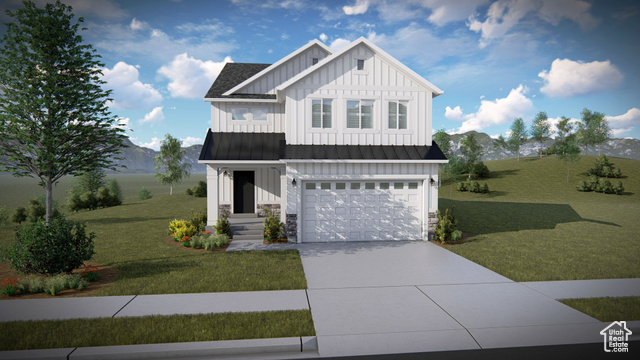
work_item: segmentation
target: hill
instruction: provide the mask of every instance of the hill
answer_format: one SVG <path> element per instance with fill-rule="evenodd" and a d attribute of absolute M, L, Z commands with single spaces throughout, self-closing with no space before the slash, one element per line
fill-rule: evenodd
<path fill-rule="evenodd" d="M 482 157 L 482 161 L 513 158 L 517 156 L 516 154 L 508 151 L 497 146 L 497 142 L 487 134 L 472 131 L 467 133 L 451 135 L 452 147 L 455 155 L 461 155 L 460 148 L 460 141 L 470 133 L 475 133 L 479 143 L 486 151 Z M 614 138 L 609 140 L 600 146 L 600 150 L 601 154 L 614 157 L 633 159 L 640 160 L 640 140 L 629 138 L 622 139 L 618 138 Z M 538 155 L 538 143 L 530 139 L 520 148 L 520 157 L 533 157 Z M 581 155 L 598 155 L 597 149 L 589 148 L 587 151 L 583 146 Z M 555 140 L 549 138 L 544 144 L 543 148 L 550 147 Z"/>
<path fill-rule="evenodd" d="M 153 173 L 155 172 L 153 159 L 158 155 L 158 151 L 133 144 L 128 138 L 123 142 L 129 147 L 124 150 L 121 155 L 124 159 L 114 161 L 115 164 L 127 166 L 124 168 L 120 168 L 119 173 L 129 174 L 138 173 Z M 202 148 L 202 144 L 197 144 L 182 149 L 186 152 L 185 157 L 186 161 L 192 165 L 191 173 L 206 173 L 206 166 L 203 164 L 198 164 L 198 159 Z"/>

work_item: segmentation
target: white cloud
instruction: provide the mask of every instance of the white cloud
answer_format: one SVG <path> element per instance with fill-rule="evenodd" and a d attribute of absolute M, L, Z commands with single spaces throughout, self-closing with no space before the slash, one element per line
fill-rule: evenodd
<path fill-rule="evenodd" d="M 143 30 L 149 28 L 149 27 L 148 23 L 140 21 L 135 18 L 133 18 L 130 24 L 131 31 L 132 30 L 136 31 L 139 30 Z"/>
<path fill-rule="evenodd" d="M 457 132 L 462 133 L 473 130 L 480 131 L 492 126 L 511 122 L 518 117 L 522 117 L 533 109 L 533 104 L 531 100 L 525 96 L 527 88 L 520 84 L 516 89 L 512 89 L 508 95 L 504 98 L 496 99 L 495 101 L 481 100 L 481 105 L 476 113 L 464 115 L 455 111 L 455 107 L 452 111 L 458 116 L 464 120 Z"/>
<path fill-rule="evenodd" d="M 614 88 L 622 81 L 623 75 L 608 61 L 595 61 L 588 63 L 574 61 L 567 59 L 557 59 L 552 62 L 550 71 L 544 70 L 537 75 L 543 79 L 545 84 L 540 90 L 545 94 L 551 97 L 570 97 L 575 95 L 606 91 Z"/>
<path fill-rule="evenodd" d="M 579 24 L 582 29 L 589 29 L 594 27 L 600 22 L 589 13 L 592 4 L 582 0 L 499 0 L 491 4 L 488 10 L 484 21 L 478 20 L 477 16 L 473 15 L 469 17 L 468 26 L 470 30 L 481 33 L 482 39 L 479 45 L 484 46 L 492 39 L 503 37 L 525 17 L 530 13 L 534 13 L 541 19 L 555 26 L 557 26 L 562 19 L 567 18 Z"/>
<path fill-rule="evenodd" d="M 202 138 L 190 137 L 186 137 L 188 138 L 180 139 L 180 140 L 182 143 L 181 147 L 186 147 L 191 146 L 197 144 L 201 144 L 203 143 L 203 139 Z"/>
<path fill-rule="evenodd" d="M 130 65 L 123 62 L 118 62 L 112 69 L 102 68 L 103 75 L 102 79 L 107 82 L 106 87 L 113 89 L 111 96 L 114 99 L 111 106 L 122 109 L 149 108 L 156 105 L 162 101 L 162 95 L 149 84 L 144 84 L 139 79 L 139 73 L 135 66 Z"/>
<path fill-rule="evenodd" d="M 353 6 L 343 6 L 343 10 L 346 15 L 357 15 L 366 13 L 370 4 L 370 0 L 356 0 L 356 4 Z"/>
<path fill-rule="evenodd" d="M 155 123 L 163 122 L 165 118 L 163 112 L 163 108 L 164 107 L 160 106 L 159 107 L 155 107 L 152 111 L 146 114 L 145 114 L 144 118 L 140 120 L 140 124 L 150 123 L 154 124 Z"/>
<path fill-rule="evenodd" d="M 464 121 L 463 112 L 459 105 L 452 109 L 451 107 L 447 106 L 445 110 L 445 117 L 449 119 L 459 121 Z"/>
<path fill-rule="evenodd" d="M 163 66 L 157 71 L 169 79 L 171 79 L 168 88 L 173 97 L 190 98 L 202 98 L 222 69 L 227 62 L 234 62 L 230 57 L 226 57 L 222 62 L 204 61 L 188 56 L 187 53 L 182 53 L 174 58 L 170 63 Z"/>
<path fill-rule="evenodd" d="M 323 42 L 326 42 L 328 38 L 328 36 L 326 34 L 322 33 L 319 35 L 319 39 Z"/>
<path fill-rule="evenodd" d="M 139 146 L 152 149 L 158 151 L 160 150 L 161 142 L 165 139 L 156 138 L 158 137 L 153 137 L 151 141 L 149 142 L 144 143 L 140 143 L 136 142 L 135 144 Z"/>
<path fill-rule="evenodd" d="M 464 20 L 474 13 L 479 6 L 486 4 L 489 0 L 461 0 L 457 1 L 443 0 L 423 0 L 422 4 L 432 10 L 431 14 L 428 18 L 429 22 L 439 26 L 443 26 L 450 22 Z"/>
<path fill-rule="evenodd" d="M 557 136 L 558 132 L 558 127 L 557 129 L 558 122 L 562 120 L 561 116 L 555 118 L 547 118 L 547 123 L 550 124 L 550 132 L 552 137 L 554 138 Z M 577 130 L 577 123 L 580 122 L 580 119 L 569 118 L 569 124 L 573 124 L 573 128 L 570 133 L 575 133 Z"/>
<path fill-rule="evenodd" d="M 624 114 L 616 116 L 607 116 L 605 117 L 609 124 L 615 137 L 620 137 L 620 135 L 629 131 L 633 130 L 636 125 L 640 123 L 640 109 L 636 108 L 632 108 Z"/>
<path fill-rule="evenodd" d="M 350 41 L 345 39 L 339 38 L 331 42 L 332 43 L 328 46 L 332 49 L 331 50 L 335 51 L 339 50 L 344 47 L 350 44 L 352 42 Z"/>
<path fill-rule="evenodd" d="M 112 125 L 113 128 L 117 128 L 116 127 L 123 129 L 123 130 L 132 132 L 133 131 L 130 127 L 130 118 L 118 118 L 116 124 Z"/>

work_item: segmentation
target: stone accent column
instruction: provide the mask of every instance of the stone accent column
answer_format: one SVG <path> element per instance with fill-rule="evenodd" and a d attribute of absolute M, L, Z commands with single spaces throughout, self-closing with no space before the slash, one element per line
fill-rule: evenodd
<path fill-rule="evenodd" d="M 264 208 L 269 208 L 270 211 L 275 215 L 279 217 L 281 217 L 281 209 L 280 204 L 258 204 L 257 207 L 257 211 L 258 209 L 257 215 L 260 217 L 266 217 L 266 209 Z"/>
<path fill-rule="evenodd" d="M 296 243 L 297 241 L 297 214 L 288 214 L 287 212 L 286 217 L 286 221 L 285 225 L 287 237 L 289 243 Z"/>
<path fill-rule="evenodd" d="M 429 242 L 434 240 L 435 230 L 436 225 L 438 221 L 437 214 L 436 212 L 430 212 L 428 215 L 429 219 L 428 226 L 428 238 Z"/>
<path fill-rule="evenodd" d="M 207 226 L 214 226 L 219 218 L 219 168 L 215 168 L 207 164 Z"/>

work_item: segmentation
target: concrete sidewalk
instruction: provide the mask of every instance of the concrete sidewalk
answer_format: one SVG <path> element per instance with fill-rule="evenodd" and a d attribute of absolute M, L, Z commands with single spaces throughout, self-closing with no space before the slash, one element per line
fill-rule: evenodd
<path fill-rule="evenodd" d="M 11 300 L 0 300 L 0 322 L 14 321 L 86 318 L 187 314 L 238 312 L 255 312 L 289 310 L 309 310 L 306 290 L 288 290 L 284 291 L 270 291 L 186 294 L 90 297 L 39 299 Z"/>

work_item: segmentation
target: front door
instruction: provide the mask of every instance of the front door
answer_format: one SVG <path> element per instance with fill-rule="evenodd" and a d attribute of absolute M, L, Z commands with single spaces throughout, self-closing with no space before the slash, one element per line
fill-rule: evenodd
<path fill-rule="evenodd" d="M 234 171 L 234 213 L 238 214 L 241 213 L 255 213 L 255 175 L 254 171 Z"/>

